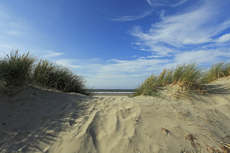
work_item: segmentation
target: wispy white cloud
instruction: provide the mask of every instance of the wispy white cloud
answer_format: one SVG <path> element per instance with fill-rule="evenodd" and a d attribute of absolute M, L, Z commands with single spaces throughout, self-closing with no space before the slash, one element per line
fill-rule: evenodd
<path fill-rule="evenodd" d="M 28 37 L 28 39 L 31 35 L 29 34 L 33 32 L 32 28 L 27 21 L 24 20 L 19 18 L 20 17 L 13 16 L 8 12 L 5 10 L 4 12 L 3 9 L 0 13 L 0 26 L 1 30 L 0 30 L 2 37 L 7 38 L 9 38 L 8 39 L 16 36 L 17 37 Z"/>
<path fill-rule="evenodd" d="M 133 55 L 132 58 L 138 57 L 137 56 L 137 55 Z"/>
<path fill-rule="evenodd" d="M 177 63 L 184 63 L 194 61 L 192 62 L 197 62 L 201 64 L 212 64 L 216 62 L 221 61 L 224 59 L 229 59 L 230 57 L 230 49 L 226 50 L 227 51 L 220 49 L 211 49 L 207 50 L 197 50 L 185 52 L 180 53 L 175 55 L 174 62 Z"/>
<path fill-rule="evenodd" d="M 149 0 L 145 0 L 151 5 L 152 5 L 151 1 Z"/>
<path fill-rule="evenodd" d="M 60 65 L 74 69 L 80 69 L 85 67 L 85 66 L 74 64 L 72 63 L 76 63 L 79 61 L 77 60 L 71 59 L 73 60 L 69 59 L 61 59 L 59 60 L 55 60 L 55 63 L 59 65 Z"/>
<path fill-rule="evenodd" d="M 81 70 L 78 72 L 83 72 L 88 71 L 88 73 L 93 72 L 95 71 L 93 70 L 98 68 L 97 67 L 101 64 L 96 64 L 100 62 L 101 62 L 99 58 L 94 58 L 92 59 L 83 60 L 81 59 L 59 59 L 55 60 L 55 62 L 56 64 L 72 68 L 72 69 L 76 69 Z"/>
<path fill-rule="evenodd" d="M 65 54 L 63 53 L 59 53 L 54 51 L 48 50 L 47 51 L 43 51 L 43 57 L 47 58 L 50 57 L 59 56 Z M 44 56 L 44 54 L 45 54 L 45 55 Z"/>
<path fill-rule="evenodd" d="M 172 5 L 174 7 L 179 6 L 183 4 L 189 0 L 181 0 L 181 1 L 177 3 Z"/>
<path fill-rule="evenodd" d="M 112 19 L 109 20 L 116 21 L 131 21 L 141 19 L 146 17 L 152 15 L 154 11 L 152 10 L 147 10 L 149 11 L 144 11 L 144 12 L 137 15 L 128 16 L 124 16 Z M 146 0 L 150 5 L 155 6 L 168 6 L 175 7 L 181 5 L 187 1 L 188 0 L 181 0 L 178 2 L 174 4 L 168 3 L 170 2 L 163 0 L 165 1 L 151 0 Z"/>
<path fill-rule="evenodd" d="M 70 67 L 74 68 L 82 68 L 82 70 L 86 71 L 86 70 L 91 72 L 96 76 L 100 74 L 102 74 L 113 75 L 114 77 L 118 76 L 115 74 L 123 74 L 128 75 L 139 74 L 148 72 L 149 73 L 147 69 L 150 67 L 158 69 L 160 69 L 159 66 L 170 61 L 171 60 L 165 59 L 149 58 L 141 57 L 141 58 L 130 60 L 125 60 L 113 59 L 109 60 L 105 63 L 99 63 L 101 62 L 96 63 L 94 59 L 88 60 L 86 61 L 94 61 L 89 63 L 82 61 L 84 60 L 70 59 L 66 59 L 56 60 L 56 63 L 59 64 Z"/>
<path fill-rule="evenodd" d="M 159 58 L 161 56 L 149 55 L 151 56 L 147 56 L 147 58 Z"/>
<path fill-rule="evenodd" d="M 111 59 L 109 60 L 105 61 L 107 62 L 116 62 L 120 60 L 117 59 Z"/>
<path fill-rule="evenodd" d="M 143 13 L 139 14 L 135 16 L 123 16 L 118 18 L 110 19 L 113 21 L 131 21 L 141 19 L 146 17 L 152 14 L 154 12 L 152 11 L 146 11 Z"/>
<path fill-rule="evenodd" d="M 172 3 L 172 1 L 168 0 L 146 0 L 149 5 L 154 6 L 167 6 L 174 7 L 179 6 L 186 2 L 187 1 L 189 0 L 182 0 Z"/>
<path fill-rule="evenodd" d="M 130 34 L 138 38 L 138 42 L 133 43 L 141 49 L 145 49 L 156 53 L 159 55 L 169 55 L 173 53 L 177 53 L 179 50 L 183 49 L 184 51 L 187 50 L 187 45 L 190 45 L 188 49 L 191 49 L 191 46 L 196 47 L 205 43 L 213 43 L 216 41 L 212 37 L 224 30 L 230 27 L 229 20 L 230 22 L 230 17 L 224 19 L 220 17 L 228 8 L 222 9 L 223 5 L 217 4 L 220 2 L 212 0 L 213 1 L 204 1 L 203 5 L 191 7 L 186 11 L 186 10 L 179 14 L 164 16 L 160 22 L 153 24 L 151 28 L 147 32 L 143 32 L 140 27 L 135 27 Z M 223 41 L 227 39 L 228 35 L 218 39 Z"/>
<path fill-rule="evenodd" d="M 164 3 L 160 2 L 157 1 L 159 0 L 146 0 L 148 4 L 149 2 L 149 5 L 154 6 L 161 6 L 166 5 Z"/>

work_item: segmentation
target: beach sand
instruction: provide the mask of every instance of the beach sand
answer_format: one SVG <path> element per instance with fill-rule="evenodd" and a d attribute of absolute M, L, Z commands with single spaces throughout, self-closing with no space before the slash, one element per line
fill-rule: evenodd
<path fill-rule="evenodd" d="M 230 86 L 230 77 L 210 83 L 214 91 L 205 96 L 194 95 L 193 98 L 184 98 L 176 99 L 164 93 L 163 98 L 139 96 L 132 98 L 125 96 L 95 96 L 91 97 L 73 93 L 64 93 L 41 87 L 28 86 L 15 90 L 12 95 L 4 96 L 0 96 L 0 152 L 35 152 L 58 153 L 176 153 L 201 152 L 203 153 L 216 152 L 230 153 L 230 92 L 228 89 Z"/>

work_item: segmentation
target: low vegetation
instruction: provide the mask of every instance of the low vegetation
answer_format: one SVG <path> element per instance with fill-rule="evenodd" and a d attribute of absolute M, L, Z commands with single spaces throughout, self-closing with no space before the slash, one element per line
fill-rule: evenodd
<path fill-rule="evenodd" d="M 230 63 L 220 62 L 218 63 L 217 63 L 211 66 L 209 70 L 208 68 L 208 70 L 204 72 L 203 78 L 201 79 L 200 83 L 209 83 L 218 79 L 219 78 L 225 77 L 230 75 Z"/>
<path fill-rule="evenodd" d="M 0 60 L 0 82 L 5 86 L 21 86 L 25 84 L 29 81 L 31 74 L 32 68 L 35 61 L 35 58 L 29 56 L 29 53 L 25 54 L 24 53 L 21 57 L 18 53 L 18 51 L 14 52 L 16 53 L 11 53 L 10 55 L 6 55 L 6 57 Z"/>
<path fill-rule="evenodd" d="M 16 52 L 12 52 L 10 55 L 6 55 L 7 57 L 0 59 L 0 83 L 1 87 L 6 88 L 4 87 L 10 88 L 19 87 L 27 84 L 32 80 L 34 80 L 39 83 L 51 87 L 53 87 L 64 92 L 74 92 L 89 95 L 90 91 L 89 90 L 85 88 L 85 80 L 80 76 L 76 75 L 69 69 L 48 61 L 46 60 L 40 60 L 35 66 L 36 58 L 29 56 L 29 52 L 20 56 L 17 50 Z"/>
<path fill-rule="evenodd" d="M 142 85 L 137 88 L 135 94 L 134 92 L 134 96 L 142 95 L 151 96 L 157 96 L 159 87 L 165 87 L 170 84 L 170 88 L 175 88 L 174 93 L 171 94 L 174 95 L 178 94 L 183 95 L 187 95 L 193 93 L 199 93 L 203 94 L 207 92 L 208 90 L 207 86 L 205 85 L 207 84 L 218 79 L 218 78 L 225 77 L 230 75 L 230 63 L 220 62 L 211 66 L 209 70 L 205 70 L 200 67 L 195 63 L 194 63 L 179 65 L 174 69 L 173 68 L 169 69 L 164 69 L 162 73 L 159 75 L 152 75 L 145 80 L 142 84 Z"/>
<path fill-rule="evenodd" d="M 85 94 L 89 94 L 87 89 L 85 89 L 85 85 L 84 84 L 85 80 L 81 77 L 76 75 L 71 71 L 68 68 L 57 65 L 46 60 L 40 60 L 40 61 L 35 67 L 33 75 L 33 79 L 37 82 L 50 87 L 53 87 L 64 92 L 73 92 Z"/>

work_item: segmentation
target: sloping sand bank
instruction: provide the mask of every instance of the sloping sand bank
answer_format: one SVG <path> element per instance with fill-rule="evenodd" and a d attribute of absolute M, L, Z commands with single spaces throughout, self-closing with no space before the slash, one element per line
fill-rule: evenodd
<path fill-rule="evenodd" d="M 0 97 L 0 152 L 36 152 L 59 153 L 160 153 L 165 153 L 200 152 L 204 153 L 209 152 L 222 152 L 226 153 L 230 152 L 230 92 L 227 90 L 230 86 L 229 78 L 214 82 L 216 83 L 211 84 L 215 90 L 209 96 L 195 96 L 191 99 L 182 99 L 146 97 L 141 96 L 133 98 L 116 96 L 98 97 L 90 97 L 77 94 L 68 94 L 55 91 L 32 87 L 25 87 L 21 90 L 19 90 L 13 95 Z"/>

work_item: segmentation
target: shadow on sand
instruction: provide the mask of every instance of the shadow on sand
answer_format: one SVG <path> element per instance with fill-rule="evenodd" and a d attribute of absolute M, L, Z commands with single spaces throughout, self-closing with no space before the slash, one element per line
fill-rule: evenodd
<path fill-rule="evenodd" d="M 81 116 L 88 116 L 86 111 L 90 105 L 89 101 L 93 100 L 93 97 L 86 96 L 74 93 L 68 93 L 56 92 L 49 90 L 41 89 L 27 86 L 22 90 L 19 91 L 15 94 L 8 96 L 0 95 L 0 152 L 46 152 L 48 146 L 50 145 L 59 138 L 59 133 L 67 130 L 71 128 L 74 124 L 78 124 L 77 119 Z"/>

